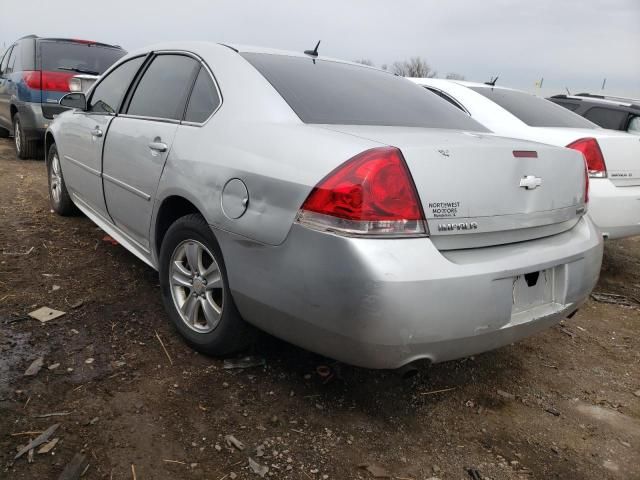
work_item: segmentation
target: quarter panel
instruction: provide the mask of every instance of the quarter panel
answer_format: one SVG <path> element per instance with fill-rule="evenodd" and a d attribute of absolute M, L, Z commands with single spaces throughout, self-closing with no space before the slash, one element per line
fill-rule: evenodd
<path fill-rule="evenodd" d="M 221 109 L 204 128 L 183 125 L 179 127 L 158 190 L 158 201 L 180 192 L 201 210 L 210 225 L 268 244 L 279 244 L 285 239 L 300 207 L 313 187 L 333 169 L 359 152 L 380 144 L 300 123 L 280 123 L 233 121 L 228 112 Z M 243 180 L 249 192 L 248 206 L 244 215 L 237 219 L 226 218 L 221 207 L 221 193 L 225 184 L 234 177 Z"/>

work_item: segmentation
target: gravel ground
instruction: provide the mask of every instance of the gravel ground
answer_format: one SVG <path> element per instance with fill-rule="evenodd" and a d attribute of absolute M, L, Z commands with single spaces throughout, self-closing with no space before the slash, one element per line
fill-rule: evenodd
<path fill-rule="evenodd" d="M 266 365 L 240 370 L 224 370 L 223 361 L 192 352 L 169 326 L 160 301 L 157 274 L 119 246 L 103 241 L 104 233 L 83 216 L 60 218 L 49 211 L 44 162 L 16 160 L 10 140 L 0 140 L 0 479 L 56 479 L 76 454 L 84 455 L 85 478 L 128 479 L 258 479 L 248 460 L 268 468 L 265 479 L 366 479 L 377 473 L 396 479 L 640 479 L 640 309 L 633 299 L 640 300 L 640 238 L 607 243 L 602 277 L 596 291 L 621 295 L 615 304 L 592 300 L 573 318 L 531 339 L 476 357 L 423 368 L 408 381 L 391 372 L 365 370 L 339 364 L 263 335 L 250 353 L 265 358 Z M 15 450 L 59 422 L 53 437 L 60 440 L 48 453 L 36 453 L 31 464 L 26 454 L 14 462 Z M 25 314 L 45 305 L 67 314 L 43 324 Z M 43 357 L 43 367 L 35 376 L 23 376 L 32 362 Z M 244 444 L 243 451 L 225 442 L 228 434 Z M 317 366 L 329 366 L 330 379 L 318 374 Z"/>

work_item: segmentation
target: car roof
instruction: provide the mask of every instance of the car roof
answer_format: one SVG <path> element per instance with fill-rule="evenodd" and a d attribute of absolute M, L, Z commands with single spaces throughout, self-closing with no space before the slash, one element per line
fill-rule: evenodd
<path fill-rule="evenodd" d="M 316 57 L 305 54 L 304 52 L 249 45 L 230 43 L 223 43 L 208 41 L 170 41 L 151 45 L 129 52 L 128 58 L 135 55 L 148 52 L 164 50 L 177 50 L 192 51 L 195 53 L 204 48 L 218 47 L 224 47 L 232 50 L 239 54 L 246 53 L 252 53 L 314 59 L 352 65 L 384 72 L 391 75 L 396 75 L 391 72 L 379 68 L 341 59 L 320 55 Z"/>
<path fill-rule="evenodd" d="M 588 103 L 602 105 L 621 107 L 629 107 L 635 110 L 640 110 L 640 100 L 630 99 L 630 98 L 607 96 L 598 96 L 587 94 L 581 94 L 571 95 L 559 94 L 548 98 L 551 100 L 556 99 L 560 100 L 561 99 L 575 100 L 584 103 Z"/>
<path fill-rule="evenodd" d="M 421 85 L 427 85 L 437 87 L 438 85 L 455 84 L 471 88 L 487 88 L 522 92 L 527 93 L 521 90 L 497 85 L 493 86 L 485 83 L 460 80 L 433 78 L 408 77 L 409 80 Z"/>
<path fill-rule="evenodd" d="M 32 40 L 47 41 L 77 43 L 93 45 L 122 49 L 120 45 L 107 44 L 107 43 L 90 40 L 71 38 L 49 37 L 40 37 L 36 35 L 32 34 L 18 38 L 16 41 L 27 40 L 34 39 Z"/>
<path fill-rule="evenodd" d="M 248 45 L 225 43 L 219 44 L 226 46 L 234 50 L 239 53 L 255 53 L 293 57 L 306 58 L 333 62 L 352 65 L 372 69 L 394 75 L 393 73 L 373 66 L 366 65 L 356 62 L 321 55 L 315 56 L 311 56 L 301 51 L 295 51 Z"/>

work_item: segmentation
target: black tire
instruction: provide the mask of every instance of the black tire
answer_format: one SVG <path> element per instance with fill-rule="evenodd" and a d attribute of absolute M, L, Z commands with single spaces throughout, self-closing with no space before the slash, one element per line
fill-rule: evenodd
<path fill-rule="evenodd" d="M 55 143 L 50 146 L 47 156 L 46 164 L 47 164 L 49 195 L 51 207 L 56 213 L 62 216 L 69 216 L 76 213 L 76 209 L 66 188 L 59 160 L 56 144 Z M 57 169 L 55 164 L 57 159 Z"/>
<path fill-rule="evenodd" d="M 10 133 L 7 129 L 0 127 L 0 138 L 8 138 L 10 137 Z"/>
<path fill-rule="evenodd" d="M 201 353 L 217 356 L 225 356 L 243 350 L 253 343 L 256 333 L 255 329 L 241 318 L 230 292 L 226 268 L 220 248 L 210 228 L 201 215 L 197 214 L 191 214 L 180 218 L 173 223 L 168 230 L 162 242 L 159 258 L 159 271 L 162 296 L 170 321 L 190 346 Z M 206 247 L 207 252 L 216 262 L 219 270 L 223 288 L 218 294 L 222 304 L 222 311 L 217 324 L 211 331 L 205 332 L 196 331 L 184 321 L 174 297 L 175 293 L 170 280 L 172 262 L 180 247 L 191 242 Z M 190 290 L 193 295 L 195 290 Z"/>
<path fill-rule="evenodd" d="M 23 159 L 27 159 L 36 158 L 38 149 L 38 142 L 34 140 L 27 140 L 24 133 L 20 116 L 17 112 L 13 117 L 14 135 L 14 142 L 18 158 Z"/>

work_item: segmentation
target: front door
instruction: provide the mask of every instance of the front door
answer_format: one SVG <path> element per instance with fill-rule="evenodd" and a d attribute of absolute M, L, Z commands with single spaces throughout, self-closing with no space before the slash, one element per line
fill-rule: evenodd
<path fill-rule="evenodd" d="M 103 157 L 103 184 L 107 210 L 117 227 L 146 250 L 150 250 L 149 229 L 157 187 L 178 126 L 183 117 L 187 98 L 200 65 L 198 61 L 187 55 L 173 53 L 169 54 L 160 53 L 153 58 L 137 85 L 122 113 L 111 124 L 105 143 Z"/>
<path fill-rule="evenodd" d="M 102 155 L 104 142 L 108 135 L 110 126 L 114 119 L 128 87 L 144 60 L 142 56 L 124 62 L 109 73 L 96 85 L 89 99 L 86 111 L 77 110 L 71 113 L 73 120 L 65 124 L 65 129 L 60 132 L 59 147 L 62 166 L 67 186 L 71 194 L 85 206 L 102 216 L 108 219 L 103 191 L 102 172 Z"/>
<path fill-rule="evenodd" d="M 77 111 L 72 113 L 73 119 L 65 124 L 65 129 L 61 131 L 59 141 L 64 150 L 59 152 L 67 187 L 71 195 L 102 216 L 106 216 L 106 209 L 102 189 L 101 170 L 102 150 L 104 139 L 110 123 L 114 117 L 106 114 L 94 114 Z"/>

